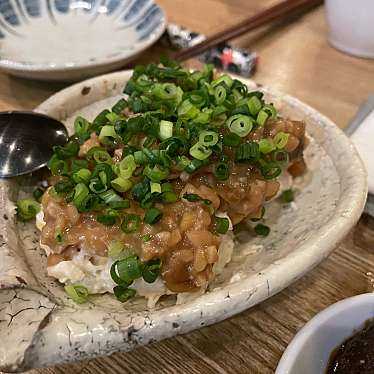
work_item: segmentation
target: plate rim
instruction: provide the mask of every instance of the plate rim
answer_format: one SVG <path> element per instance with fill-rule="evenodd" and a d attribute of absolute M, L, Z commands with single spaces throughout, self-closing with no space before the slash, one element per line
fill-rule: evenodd
<path fill-rule="evenodd" d="M 99 60 L 84 62 L 86 63 L 61 63 L 53 64 L 55 63 L 45 64 L 16 61 L 9 59 L 2 59 L 0 56 L 0 70 L 11 72 L 28 73 L 55 73 L 64 72 L 64 73 L 75 72 L 84 69 L 89 69 L 98 68 L 118 63 L 129 61 L 154 44 L 162 35 L 165 31 L 167 26 L 167 14 L 157 1 L 151 0 L 158 8 L 161 13 L 161 22 L 149 35 L 146 40 L 134 43 L 134 46 L 139 46 L 127 52 L 121 52 L 119 56 L 113 57 L 106 57 Z"/>

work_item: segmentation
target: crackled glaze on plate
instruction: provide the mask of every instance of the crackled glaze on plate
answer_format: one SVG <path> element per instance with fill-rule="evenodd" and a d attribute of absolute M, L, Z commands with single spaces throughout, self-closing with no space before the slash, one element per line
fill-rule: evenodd
<path fill-rule="evenodd" d="M 265 89 L 266 97 L 273 102 L 284 116 L 306 120 L 310 142 L 305 155 L 309 170 L 305 178 L 297 182 L 298 191 L 295 204 L 283 205 L 276 201 L 270 204 L 266 221 L 273 228 L 268 238 L 252 238 L 244 224 L 238 231 L 234 259 L 216 279 L 206 294 L 190 298 L 184 304 L 176 305 L 173 297 L 167 297 L 153 310 L 147 310 L 145 301 L 139 298 L 123 305 L 109 295 L 91 297 L 89 304 L 77 305 L 67 299 L 60 284 L 46 275 L 46 258 L 38 243 L 38 233 L 33 224 L 14 223 L 14 201 L 32 188 L 32 177 L 0 181 L 0 208 L 3 213 L 0 217 L 0 339 L 7 344 L 0 345 L 0 370 L 23 370 L 44 365 L 49 365 L 130 350 L 137 346 L 187 332 L 222 320 L 251 307 L 281 290 L 310 270 L 329 254 L 355 223 L 361 214 L 367 193 L 366 173 L 356 152 L 349 140 L 334 124 L 313 109 L 294 98 Z M 63 120 L 70 129 L 75 114 L 80 113 L 91 119 L 98 111 L 115 102 L 131 72 L 119 72 L 83 82 L 57 93 L 36 109 Z M 254 82 L 247 81 L 250 88 L 255 88 Z"/>
<path fill-rule="evenodd" d="M 166 24 L 165 15 L 157 4 L 152 0 L 1 0 L 0 5 L 0 69 L 15 75 L 46 80 L 75 80 L 109 71 L 122 66 L 137 54 L 155 42 L 162 35 Z"/>

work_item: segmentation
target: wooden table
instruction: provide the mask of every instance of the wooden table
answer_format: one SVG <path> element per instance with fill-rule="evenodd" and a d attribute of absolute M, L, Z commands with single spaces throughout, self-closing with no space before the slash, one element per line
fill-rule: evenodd
<path fill-rule="evenodd" d="M 313 271 L 284 291 L 259 305 L 228 320 L 200 330 L 126 353 L 53 368 L 31 370 L 28 374 L 35 374 L 160 373 L 273 373 L 285 348 L 297 331 L 314 315 L 337 300 L 373 290 L 374 280 L 371 274 L 374 270 L 374 251 L 371 245 L 374 239 L 374 219 L 364 215 L 343 244 L 336 249 L 332 255 Z M 259 69 L 253 79 L 294 95 L 313 106 L 336 122 L 343 129 L 359 105 L 374 89 L 374 61 L 354 58 L 332 49 L 326 41 L 327 32 L 324 16 L 324 9 L 320 7 L 304 17 L 264 29 L 235 41 L 236 45 L 254 48 L 260 55 Z M 170 20 L 204 33 L 210 33 L 223 27 L 237 22 L 246 16 L 276 1 L 268 0 L 259 2 L 254 0 L 203 0 L 195 1 L 173 0 L 158 0 L 166 11 Z M 11 109 L 31 109 L 50 95 L 66 85 L 60 84 L 34 82 L 0 75 L 0 110 Z M 141 60 L 148 60 L 157 54 L 158 48 L 152 48 Z"/>

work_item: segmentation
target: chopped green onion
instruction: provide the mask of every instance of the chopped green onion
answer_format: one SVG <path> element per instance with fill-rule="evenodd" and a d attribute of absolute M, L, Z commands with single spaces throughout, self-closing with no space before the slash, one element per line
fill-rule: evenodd
<path fill-rule="evenodd" d="M 124 200 L 116 201 L 112 201 L 108 203 L 109 207 L 116 210 L 127 209 L 130 207 L 130 201 L 126 199 Z"/>
<path fill-rule="evenodd" d="M 215 175 L 217 179 L 222 180 L 227 180 L 229 176 L 229 167 L 227 163 L 221 162 L 217 164 L 214 171 L 214 175 Z"/>
<path fill-rule="evenodd" d="M 107 116 L 110 112 L 109 110 L 105 109 L 99 113 L 95 118 L 93 121 L 93 124 L 101 126 L 105 125 L 108 122 L 107 117 Z"/>
<path fill-rule="evenodd" d="M 210 122 L 212 116 L 213 110 L 214 109 L 207 108 L 203 108 L 194 119 L 194 122 L 201 124 L 205 124 Z"/>
<path fill-rule="evenodd" d="M 168 182 L 161 184 L 161 192 L 174 192 L 174 189 L 172 184 Z"/>
<path fill-rule="evenodd" d="M 172 137 L 173 135 L 173 128 L 174 124 L 173 123 L 169 121 L 162 120 L 161 119 L 160 124 L 159 136 L 161 140 L 165 140 Z"/>
<path fill-rule="evenodd" d="M 99 179 L 101 178 L 94 178 L 90 181 L 89 185 L 89 189 L 93 192 L 97 194 L 99 194 L 104 192 L 107 190 L 107 186 Z"/>
<path fill-rule="evenodd" d="M 131 288 L 125 288 L 121 286 L 115 286 L 113 289 L 114 294 L 117 299 L 118 300 L 123 303 L 134 297 L 136 294 L 136 290 Z"/>
<path fill-rule="evenodd" d="M 81 169 L 87 169 L 88 167 L 88 161 L 83 159 L 73 159 L 71 163 L 71 172 L 74 173 L 80 170 Z"/>
<path fill-rule="evenodd" d="M 270 232 L 270 228 L 267 226 L 260 223 L 255 226 L 254 231 L 255 231 L 257 235 L 266 237 L 267 236 L 268 236 Z"/>
<path fill-rule="evenodd" d="M 177 161 L 176 167 L 179 171 L 183 171 L 191 161 L 188 157 L 184 156 L 178 156 L 176 161 Z"/>
<path fill-rule="evenodd" d="M 282 192 L 282 197 L 285 202 L 289 203 L 293 201 L 294 201 L 294 193 L 292 189 L 287 189 Z"/>
<path fill-rule="evenodd" d="M 271 152 L 275 149 L 274 143 L 273 143 L 272 139 L 262 139 L 258 142 L 259 146 L 260 153 L 265 154 L 267 154 Z"/>
<path fill-rule="evenodd" d="M 74 124 L 74 131 L 76 136 L 78 137 L 80 144 L 84 144 L 82 143 L 89 138 L 90 134 L 89 130 L 90 128 L 90 123 L 84 118 L 80 116 L 79 116 L 75 119 Z"/>
<path fill-rule="evenodd" d="M 270 162 L 260 167 L 260 171 L 262 175 L 265 179 L 273 179 L 279 176 L 280 175 L 282 170 L 276 162 Z"/>
<path fill-rule="evenodd" d="M 278 150 L 273 153 L 273 160 L 277 163 L 283 164 L 283 165 L 288 163 L 289 159 L 289 156 L 287 152 L 286 151 Z"/>
<path fill-rule="evenodd" d="M 145 179 L 143 181 L 136 184 L 134 186 L 131 191 L 134 199 L 135 200 L 139 202 L 142 201 L 148 192 L 150 188 L 149 182 Z"/>
<path fill-rule="evenodd" d="M 106 163 L 110 164 L 112 163 L 112 159 L 110 155 L 107 151 L 103 150 L 95 150 L 93 153 L 93 159 L 98 163 Z"/>
<path fill-rule="evenodd" d="M 135 233 L 138 229 L 141 223 L 141 217 L 135 214 L 128 214 L 126 215 L 125 215 L 121 225 L 121 229 L 127 234 L 131 234 Z"/>
<path fill-rule="evenodd" d="M 150 234 L 146 234 L 142 236 L 142 240 L 143 242 L 147 242 L 151 240 L 152 239 L 152 235 Z"/>
<path fill-rule="evenodd" d="M 102 200 L 107 204 L 110 204 L 114 202 L 120 202 L 124 200 L 120 197 L 120 196 L 116 194 L 114 190 L 110 189 L 104 192 L 99 195 Z"/>
<path fill-rule="evenodd" d="M 148 160 L 153 164 L 157 163 L 159 160 L 159 152 L 160 151 L 156 150 L 153 151 L 146 148 L 143 148 L 143 152 L 147 159 Z"/>
<path fill-rule="evenodd" d="M 86 184 L 90 181 L 91 175 L 91 171 L 88 169 L 83 168 L 75 172 L 72 177 L 75 183 L 82 183 Z"/>
<path fill-rule="evenodd" d="M 159 83 L 155 83 L 152 88 L 152 94 L 156 97 L 162 100 L 169 100 L 176 99 L 178 94 L 177 86 L 175 84 L 171 83 L 162 83 L 164 84 Z"/>
<path fill-rule="evenodd" d="M 130 178 L 137 167 L 135 161 L 135 159 L 133 155 L 128 155 L 119 163 L 118 168 L 119 175 L 123 178 L 126 179 Z"/>
<path fill-rule="evenodd" d="M 178 114 L 179 118 L 184 119 L 192 119 L 196 117 L 199 113 L 199 109 L 194 106 L 190 101 L 191 100 L 184 100 L 180 105 L 178 109 Z"/>
<path fill-rule="evenodd" d="M 156 165 L 152 168 L 148 163 L 144 169 L 143 174 L 149 178 L 152 182 L 156 182 L 157 183 L 164 179 L 166 179 L 169 174 L 169 169 L 163 166 L 159 165 Z"/>
<path fill-rule="evenodd" d="M 253 97 L 250 97 L 247 103 L 250 114 L 254 117 L 257 116 L 258 112 L 261 110 L 262 104 L 261 100 L 257 97 L 255 96 L 251 96 Z"/>
<path fill-rule="evenodd" d="M 108 256 L 113 259 L 115 259 L 119 257 L 123 252 L 124 250 L 124 243 L 118 240 L 111 240 L 113 241 L 109 242 L 108 249 Z"/>
<path fill-rule="evenodd" d="M 143 268 L 142 275 L 145 282 L 150 283 L 154 283 L 160 274 L 161 270 L 161 261 L 157 259 L 158 260 L 151 260 L 145 263 L 144 267 Z"/>
<path fill-rule="evenodd" d="M 88 292 L 87 288 L 81 285 L 75 284 L 69 284 L 71 285 L 66 285 L 65 284 L 64 289 L 68 296 L 75 302 L 79 304 L 83 304 L 83 303 L 87 302 L 89 293 Z"/>
<path fill-rule="evenodd" d="M 78 154 L 80 146 L 79 145 L 77 141 L 71 140 L 66 145 L 62 146 L 54 146 L 53 149 L 54 153 L 56 154 L 59 159 L 64 159 L 76 156 Z"/>
<path fill-rule="evenodd" d="M 141 277 L 142 275 L 141 269 L 140 262 L 137 256 L 133 255 L 124 259 L 117 261 L 113 264 L 116 275 L 123 281 L 131 282 L 132 281 Z"/>
<path fill-rule="evenodd" d="M 217 143 L 219 138 L 217 133 L 213 131 L 202 131 L 199 135 L 199 143 L 207 147 L 216 145 Z"/>
<path fill-rule="evenodd" d="M 169 191 L 162 193 L 161 197 L 164 202 L 168 203 L 172 203 L 177 201 L 178 199 L 176 194 L 174 193 L 176 192 L 167 192 Z"/>
<path fill-rule="evenodd" d="M 199 142 L 195 144 L 190 148 L 189 153 L 191 156 L 198 160 L 204 160 L 208 158 L 212 154 L 212 150 L 208 148 Z"/>
<path fill-rule="evenodd" d="M 155 196 L 150 193 L 152 192 L 148 192 L 141 201 L 140 203 L 140 207 L 144 209 L 148 209 L 149 208 L 154 204 L 154 200 Z"/>
<path fill-rule="evenodd" d="M 233 83 L 233 79 L 228 75 L 224 74 L 222 75 L 213 81 L 211 82 L 211 86 L 214 87 L 215 87 L 222 83 L 222 82 L 226 84 L 229 89 L 232 85 Z"/>
<path fill-rule="evenodd" d="M 112 112 L 110 112 L 106 114 L 106 117 L 108 121 L 112 124 L 113 124 L 117 121 L 122 119 L 121 118 L 119 114 Z"/>
<path fill-rule="evenodd" d="M 262 109 L 263 111 L 267 112 L 270 118 L 275 118 L 277 114 L 277 112 L 274 106 L 272 105 L 274 104 L 265 104 Z"/>
<path fill-rule="evenodd" d="M 72 201 L 73 203 L 78 209 L 79 210 L 85 198 L 89 195 L 89 191 L 88 187 L 84 184 L 83 183 L 79 183 L 75 186 L 74 191 L 74 196 Z"/>
<path fill-rule="evenodd" d="M 273 139 L 275 147 L 279 149 L 283 149 L 286 145 L 288 141 L 289 135 L 288 133 L 280 132 L 278 132 Z"/>
<path fill-rule="evenodd" d="M 229 228 L 229 219 L 225 217 L 217 217 L 216 215 L 214 224 L 215 228 L 215 231 L 220 234 L 226 234 Z"/>
<path fill-rule="evenodd" d="M 268 113 L 266 111 L 262 110 L 258 113 L 256 121 L 260 126 L 264 126 L 264 125 L 269 117 Z"/>
<path fill-rule="evenodd" d="M 55 239 L 57 243 L 62 243 L 63 239 L 63 235 L 61 231 L 61 229 L 56 229 L 55 234 Z"/>
<path fill-rule="evenodd" d="M 74 187 L 74 185 L 72 181 L 70 180 L 64 180 L 59 182 L 54 185 L 54 188 L 57 193 L 66 193 L 71 191 Z"/>
<path fill-rule="evenodd" d="M 107 226 L 111 226 L 115 224 L 116 220 L 116 217 L 110 215 L 106 215 L 102 214 L 100 215 L 98 215 L 96 219 L 100 223 Z"/>
<path fill-rule="evenodd" d="M 126 179 L 122 177 L 118 177 L 110 182 L 113 188 L 117 191 L 122 193 L 127 191 L 130 190 L 132 186 L 132 182 L 128 179 Z"/>
<path fill-rule="evenodd" d="M 205 199 L 196 194 L 190 193 L 185 193 L 182 198 L 190 202 L 200 202 L 200 201 L 207 205 L 210 205 L 211 203 L 211 201 L 207 199 Z"/>
<path fill-rule="evenodd" d="M 162 191 L 161 197 L 162 201 L 166 202 L 167 203 L 171 203 L 176 202 L 178 198 L 174 191 L 173 187 L 171 183 L 163 183 L 161 186 L 161 193 Z"/>
<path fill-rule="evenodd" d="M 41 188 L 40 187 L 36 188 L 33 192 L 33 196 L 36 201 L 40 203 L 43 195 L 45 191 Z"/>
<path fill-rule="evenodd" d="M 228 110 L 229 109 L 222 105 L 219 105 L 214 108 L 212 115 L 213 118 L 216 119 L 221 116 L 225 116 L 227 114 L 225 114 Z M 225 118 L 226 120 L 226 117 Z"/>
<path fill-rule="evenodd" d="M 162 217 L 162 213 L 159 209 L 155 208 L 150 208 L 145 212 L 144 221 L 145 223 L 150 224 L 154 224 L 158 222 Z"/>
<path fill-rule="evenodd" d="M 78 211 L 83 212 L 85 212 L 97 209 L 97 208 L 99 204 L 99 198 L 97 195 L 93 194 L 88 194 L 83 200 L 79 207 L 78 206 Z"/>
<path fill-rule="evenodd" d="M 185 138 L 179 137 L 174 136 L 174 137 L 168 139 L 162 142 L 159 146 L 161 150 L 165 150 L 169 156 L 174 156 L 179 153 L 184 151 L 185 144 L 186 140 Z"/>
<path fill-rule="evenodd" d="M 159 163 L 163 165 L 165 167 L 169 167 L 171 164 L 172 160 L 170 156 L 168 155 L 166 150 L 160 150 L 159 153 Z"/>
<path fill-rule="evenodd" d="M 248 116 L 246 116 L 241 114 L 237 114 L 232 116 L 226 121 L 226 124 L 230 131 L 235 134 L 241 137 L 244 137 L 248 135 L 252 129 L 253 125 L 253 120 Z"/>
<path fill-rule="evenodd" d="M 158 183 L 151 182 L 150 185 L 152 195 L 154 193 L 161 193 L 162 191 L 161 185 L 162 184 Z"/>
<path fill-rule="evenodd" d="M 184 199 L 190 202 L 197 202 L 202 200 L 202 199 L 199 195 L 191 193 L 185 193 L 183 196 Z"/>
<path fill-rule="evenodd" d="M 147 163 L 147 158 L 143 151 L 137 151 L 133 154 L 136 164 L 141 165 Z"/>
<path fill-rule="evenodd" d="M 155 143 L 156 139 L 154 136 L 150 135 L 151 136 L 146 137 L 143 142 L 143 147 L 147 148 L 148 147 L 152 146 Z M 135 153 L 134 151 L 133 153 Z"/>
<path fill-rule="evenodd" d="M 119 215 L 119 213 L 115 210 L 110 209 L 106 209 L 103 213 L 104 214 L 100 214 L 96 217 L 97 221 L 105 225 L 110 226 L 115 224 L 116 220 L 116 219 Z"/>
<path fill-rule="evenodd" d="M 274 118 L 276 115 L 276 111 L 273 105 L 264 105 L 257 115 L 257 119 L 256 120 L 259 125 L 262 126 L 265 124 L 269 117 L 270 118 Z"/>
<path fill-rule="evenodd" d="M 216 103 L 217 105 L 221 104 L 225 101 L 227 94 L 226 88 L 222 85 L 218 85 L 215 89 L 214 91 L 214 95 Z"/>
<path fill-rule="evenodd" d="M 111 109 L 113 113 L 119 114 L 124 111 L 128 104 L 126 100 L 122 98 L 121 98 Z"/>
<path fill-rule="evenodd" d="M 118 140 L 118 136 L 114 128 L 114 126 L 110 125 L 106 125 L 102 127 L 99 136 L 99 142 L 105 145 L 111 145 Z"/>
<path fill-rule="evenodd" d="M 104 163 L 99 163 L 101 164 L 96 164 L 93 171 L 92 170 L 92 174 L 91 178 L 95 178 L 98 177 L 104 181 L 102 182 L 106 184 L 108 183 L 113 179 L 116 177 L 116 176 L 112 169 L 111 165 Z M 103 178 L 103 177 L 105 173 L 105 178 Z"/>
<path fill-rule="evenodd" d="M 225 146 L 234 147 L 238 147 L 241 142 L 241 137 L 238 135 L 234 133 L 230 133 L 223 136 L 223 143 Z"/>
<path fill-rule="evenodd" d="M 187 166 L 186 166 L 184 170 L 188 173 L 192 174 L 204 165 L 206 164 L 203 161 L 196 159 L 192 160 L 191 160 Z"/>
<path fill-rule="evenodd" d="M 57 200 L 61 200 L 61 197 L 58 195 L 53 186 L 49 188 L 48 191 L 48 195 L 52 197 L 53 199 Z"/>
<path fill-rule="evenodd" d="M 240 146 L 235 149 L 235 161 L 240 162 L 253 161 L 258 159 L 260 154 L 259 150 L 259 146 L 258 143 L 254 142 L 248 142 L 250 143 L 245 143 L 238 145 Z"/>
<path fill-rule="evenodd" d="M 26 221 L 35 218 L 36 214 L 40 211 L 40 205 L 37 201 L 29 199 L 22 199 L 17 201 L 16 206 L 17 216 L 19 220 Z"/>
<path fill-rule="evenodd" d="M 54 154 L 50 160 L 48 161 L 47 165 L 53 175 L 63 175 L 67 174 L 69 170 L 67 162 L 58 158 L 57 155 Z"/>
<path fill-rule="evenodd" d="M 117 260 L 111 265 L 110 274 L 112 279 L 116 284 L 121 286 L 123 287 L 127 287 L 132 284 L 133 281 L 127 278 L 125 279 L 120 277 L 117 271 L 117 266 L 119 262 L 119 260 Z"/>

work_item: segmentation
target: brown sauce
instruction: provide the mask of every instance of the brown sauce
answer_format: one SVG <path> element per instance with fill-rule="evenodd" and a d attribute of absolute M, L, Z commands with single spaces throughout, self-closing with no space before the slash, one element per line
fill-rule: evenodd
<path fill-rule="evenodd" d="M 234 150 L 227 149 L 227 154 L 230 171 L 229 177 L 224 181 L 216 179 L 214 173 L 216 160 L 187 178 L 175 170 L 175 176 L 170 179 L 176 193 L 183 197 L 185 192 L 195 194 L 211 202 L 211 207 L 201 203 L 181 201 L 165 204 L 158 202 L 156 207 L 162 211 L 163 215 L 160 221 L 155 225 L 141 224 L 134 234 L 125 234 L 121 229 L 118 222 L 111 226 L 105 226 L 97 221 L 95 212 L 79 213 L 74 205 L 48 193 L 44 194 L 42 202 L 45 224 L 42 230 L 41 242 L 52 250 L 48 260 L 48 266 L 53 266 L 62 261 L 70 260 L 81 248 L 96 256 L 107 256 L 110 242 L 116 239 L 126 244 L 128 251 L 139 256 L 142 261 L 148 261 L 155 258 L 162 260 L 161 276 L 170 290 L 178 292 L 186 291 L 206 286 L 212 273 L 213 264 L 218 261 L 219 236 L 215 233 L 210 208 L 227 212 L 234 226 L 246 218 L 260 217 L 264 204 L 277 194 L 280 184 L 277 180 L 267 180 L 262 177 L 257 169 L 250 164 L 242 164 L 234 162 Z M 299 175 L 304 171 L 302 155 L 305 141 L 305 126 L 303 122 L 281 119 L 273 120 L 249 135 L 250 139 L 257 140 L 267 137 L 273 137 L 280 132 L 286 132 L 289 136 L 285 149 L 290 155 L 291 166 L 295 169 L 293 175 Z M 92 147 L 101 146 L 97 136 L 94 132 L 80 147 L 79 157 L 84 157 Z M 123 197 L 131 199 L 131 207 L 126 210 L 126 214 L 135 214 L 142 218 L 144 211 L 137 202 L 132 200 L 130 192 L 126 192 Z M 114 150 L 113 159 L 118 162 L 122 155 L 122 149 Z M 52 177 L 49 184 L 54 185 L 62 177 Z"/>
<path fill-rule="evenodd" d="M 366 324 L 364 328 L 345 341 L 332 352 L 327 369 L 326 374 L 374 374 L 374 320 L 370 320 Z"/>

